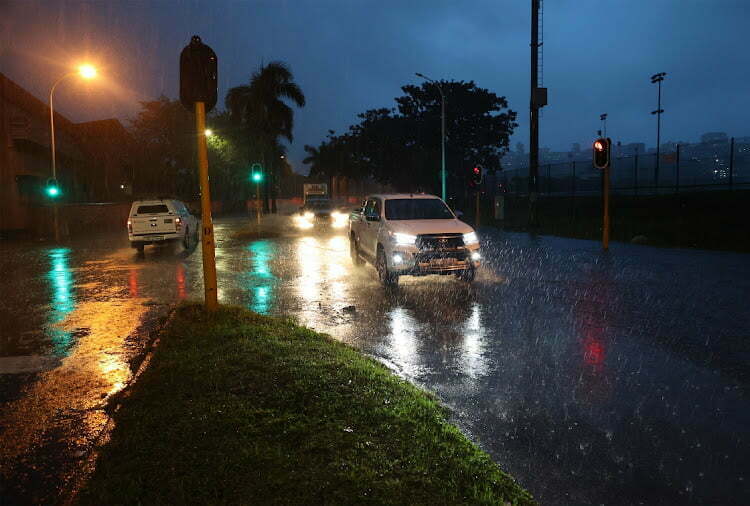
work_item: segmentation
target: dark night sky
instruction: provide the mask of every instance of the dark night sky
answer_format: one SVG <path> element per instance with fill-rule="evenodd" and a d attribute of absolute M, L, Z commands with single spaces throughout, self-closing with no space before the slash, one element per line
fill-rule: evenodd
<path fill-rule="evenodd" d="M 529 46 L 530 0 L 462 1 L 411 0 L 407 1 L 316 0 L 312 1 L 137 1 L 107 2 L 0 0 L 0 71 L 40 97 L 45 97 L 51 82 L 82 55 L 103 66 L 107 79 L 95 84 L 65 83 L 56 94 L 61 111 L 76 121 L 115 116 L 128 119 L 137 109 L 137 102 L 161 95 L 177 97 L 179 52 L 195 32 L 218 53 L 221 97 L 229 87 L 245 82 L 260 63 L 278 59 L 288 62 L 308 99 L 308 107 L 297 112 L 294 144 L 289 153 L 297 171 L 307 172 L 300 162 L 303 144 L 318 144 L 328 129 L 344 131 L 359 111 L 390 105 L 404 83 L 416 83 L 415 71 L 437 79 L 471 80 L 509 99 L 511 108 L 518 111 L 520 125 L 511 141 L 528 144 Z M 548 0 L 544 1 L 544 85 L 549 88 L 549 106 L 543 110 L 540 145 L 567 151 L 573 142 L 589 143 L 599 125 L 599 113 L 609 113 L 608 133 L 615 141 L 655 143 L 655 119 L 648 113 L 656 107 L 656 90 L 648 78 L 660 70 L 668 73 L 663 92 L 663 140 L 694 141 L 706 131 L 724 131 L 733 136 L 750 135 L 747 117 L 750 110 L 748 40 L 750 0 L 630 0 L 624 1 Z"/>

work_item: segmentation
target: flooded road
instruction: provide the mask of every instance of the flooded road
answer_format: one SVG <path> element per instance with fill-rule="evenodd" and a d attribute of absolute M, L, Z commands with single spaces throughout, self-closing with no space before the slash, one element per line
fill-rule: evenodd
<path fill-rule="evenodd" d="M 346 235 L 289 233 L 277 238 L 244 241 L 231 236 L 244 222 L 230 219 L 216 221 L 219 300 L 267 314 L 283 315 L 346 342 L 379 359 L 401 375 L 434 392 L 454 410 L 455 421 L 544 504 L 748 504 L 750 413 L 747 388 L 750 377 L 750 256 L 730 253 L 659 249 L 618 244 L 606 255 L 595 242 L 483 231 L 482 240 L 486 264 L 471 287 L 451 277 L 402 278 L 398 289 L 388 293 L 379 286 L 373 269 L 352 267 Z M 60 246 L 1 244 L 3 299 L 0 303 L 0 462 L 27 487 L 35 487 L 49 445 L 76 455 L 94 440 L 109 420 L 102 403 L 132 377 L 130 361 L 145 345 L 143 322 L 153 321 L 177 300 L 202 298 L 200 251 L 148 248 L 140 258 L 120 234 Z"/>

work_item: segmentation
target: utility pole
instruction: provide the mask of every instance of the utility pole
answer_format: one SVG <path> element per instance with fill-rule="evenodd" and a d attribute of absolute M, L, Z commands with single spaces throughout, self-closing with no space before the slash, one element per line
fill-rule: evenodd
<path fill-rule="evenodd" d="M 654 186 L 655 190 L 658 190 L 658 184 L 660 164 L 660 121 L 661 115 L 664 111 L 661 107 L 661 83 L 667 74 L 663 72 L 651 75 L 651 83 L 658 83 L 658 95 L 657 110 L 651 112 L 652 115 L 657 115 L 657 134 L 656 157 L 654 177 Z"/>
<path fill-rule="evenodd" d="M 531 52 L 530 101 L 530 143 L 529 166 L 529 225 L 535 227 L 539 225 L 537 209 L 538 191 L 539 140 L 539 109 L 547 104 L 547 89 L 539 86 L 539 52 L 542 45 L 539 41 L 539 14 L 542 0 L 531 0 L 531 39 L 530 48 Z"/>

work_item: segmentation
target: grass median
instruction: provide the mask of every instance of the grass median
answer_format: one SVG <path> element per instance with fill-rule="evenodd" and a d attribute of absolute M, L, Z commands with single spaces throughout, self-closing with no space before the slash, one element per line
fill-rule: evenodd
<path fill-rule="evenodd" d="M 96 471 L 77 499 L 80 504 L 228 503 L 277 504 L 534 504 L 530 496 L 446 419 L 447 412 L 430 395 L 393 375 L 387 368 L 342 343 L 287 321 L 260 315 L 238 308 L 223 307 L 211 315 L 197 305 L 182 305 L 169 322 L 148 367 L 115 417 L 116 424 L 110 443 L 103 449 Z"/>

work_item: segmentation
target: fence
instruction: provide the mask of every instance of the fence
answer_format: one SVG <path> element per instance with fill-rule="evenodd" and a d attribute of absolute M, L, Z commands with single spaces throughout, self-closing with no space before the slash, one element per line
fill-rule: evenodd
<path fill-rule="evenodd" d="M 655 153 L 626 156 L 613 159 L 610 171 L 611 192 L 630 195 L 650 195 L 679 193 L 685 191 L 724 190 L 738 188 L 750 188 L 750 144 L 735 144 L 733 139 L 729 144 L 716 146 L 689 145 L 682 147 L 677 145 L 674 151 L 660 154 L 658 167 Z M 601 192 L 602 177 L 601 170 L 593 168 L 591 160 L 579 161 L 551 164 L 540 164 L 538 178 L 538 193 L 550 195 L 589 195 Z M 498 173 L 496 182 L 504 184 L 505 190 L 519 195 L 528 193 L 528 167 L 509 169 Z"/>

